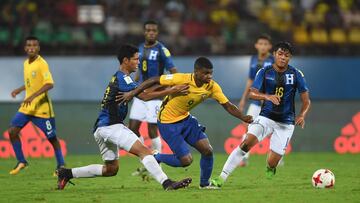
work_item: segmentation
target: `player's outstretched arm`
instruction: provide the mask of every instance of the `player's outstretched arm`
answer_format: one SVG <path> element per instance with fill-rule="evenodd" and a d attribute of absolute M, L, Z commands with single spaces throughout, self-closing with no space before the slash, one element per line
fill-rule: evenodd
<path fill-rule="evenodd" d="M 23 106 L 25 106 L 25 107 L 31 104 L 32 100 L 35 99 L 35 98 L 43 93 L 44 93 L 53 88 L 53 84 L 52 83 L 48 83 L 44 85 L 40 88 L 40 89 L 31 95 L 23 101 Z"/>
<path fill-rule="evenodd" d="M 152 99 L 164 97 L 164 96 L 172 94 L 179 95 L 186 95 L 189 93 L 188 88 L 189 90 L 189 86 L 187 85 L 178 85 L 167 87 L 159 85 L 155 85 L 151 87 L 147 89 L 146 89 L 141 93 L 137 96 L 139 98 L 144 101 L 152 100 Z"/>
<path fill-rule="evenodd" d="M 15 89 L 11 92 L 11 96 L 14 98 L 17 97 L 15 96 L 25 90 L 25 85 L 22 85 L 22 86 L 16 89 Z"/>
<path fill-rule="evenodd" d="M 248 115 L 243 115 L 241 111 L 233 104 L 231 102 L 227 102 L 223 104 L 222 103 L 223 108 L 229 113 L 235 117 L 238 118 L 247 123 L 251 123 L 253 120 L 252 116 Z"/>
<path fill-rule="evenodd" d="M 300 94 L 301 99 L 302 103 L 302 107 L 300 112 L 298 116 L 296 117 L 295 121 L 295 125 L 300 125 L 303 129 L 305 125 L 305 118 L 307 114 L 310 109 L 311 103 L 310 99 L 309 94 L 308 92 L 304 92 Z"/>
<path fill-rule="evenodd" d="M 253 82 L 253 80 L 249 79 L 248 78 L 245 89 L 244 90 L 243 94 L 240 100 L 238 107 L 239 108 L 241 112 L 243 112 L 246 102 L 247 99 L 249 95 L 250 87 L 252 86 Z"/>
<path fill-rule="evenodd" d="M 278 105 L 280 104 L 280 99 L 281 97 L 277 95 L 270 95 L 259 92 L 259 90 L 254 88 L 252 88 L 251 87 L 249 96 L 251 99 L 260 100 L 267 100 L 272 102 L 273 104 Z"/>
<path fill-rule="evenodd" d="M 116 97 L 115 101 L 119 103 L 119 104 L 126 103 L 132 100 L 133 98 L 134 97 L 138 95 L 146 89 L 156 84 L 159 84 L 160 82 L 160 78 L 158 75 L 157 77 L 153 77 L 148 79 L 145 81 L 139 86 L 133 90 L 125 93 L 120 91 Z"/>

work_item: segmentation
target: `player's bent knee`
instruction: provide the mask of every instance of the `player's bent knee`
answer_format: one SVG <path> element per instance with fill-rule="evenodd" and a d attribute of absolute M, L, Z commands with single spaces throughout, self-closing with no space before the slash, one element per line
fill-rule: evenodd
<path fill-rule="evenodd" d="M 203 156 L 209 156 L 207 157 L 213 156 L 213 151 L 212 147 L 210 147 L 206 149 L 201 153 Z"/>
<path fill-rule="evenodd" d="M 10 139 L 12 139 L 17 138 L 20 131 L 21 130 L 13 127 L 12 127 L 8 129 L 8 131 Z"/>
<path fill-rule="evenodd" d="M 182 157 L 181 158 L 180 160 L 183 167 L 187 167 L 187 166 L 191 165 L 191 164 L 193 161 L 192 156 L 190 155 Z"/>
<path fill-rule="evenodd" d="M 103 172 L 103 176 L 113 176 L 117 175 L 117 174 L 119 167 L 118 165 L 106 165 L 106 169 L 104 173 Z"/>

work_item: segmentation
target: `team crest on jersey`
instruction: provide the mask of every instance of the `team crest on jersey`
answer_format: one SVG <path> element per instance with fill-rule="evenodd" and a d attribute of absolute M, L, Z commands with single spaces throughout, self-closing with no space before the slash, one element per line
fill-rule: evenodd
<path fill-rule="evenodd" d="M 157 59 L 158 51 L 152 50 L 151 49 L 148 59 L 151 60 L 156 60 Z"/>
<path fill-rule="evenodd" d="M 294 74 L 285 74 L 286 80 L 286 84 L 289 85 L 289 84 L 292 85 L 294 84 Z"/>
<path fill-rule="evenodd" d="M 202 100 L 205 100 L 207 98 L 207 94 L 202 94 L 201 97 Z"/>
<path fill-rule="evenodd" d="M 36 76 L 36 71 L 32 71 L 32 72 L 31 74 L 34 79 Z"/>

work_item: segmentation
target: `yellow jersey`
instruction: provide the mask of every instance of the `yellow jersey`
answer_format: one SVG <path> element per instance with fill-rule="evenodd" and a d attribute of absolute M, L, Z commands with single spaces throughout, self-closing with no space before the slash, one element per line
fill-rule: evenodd
<path fill-rule="evenodd" d="M 26 94 L 25 93 L 25 98 L 27 98 L 37 91 L 46 84 L 54 84 L 53 79 L 48 66 L 47 62 L 39 55 L 30 65 L 28 58 L 24 63 L 24 82 Z M 25 114 L 34 116 L 42 118 L 50 118 L 55 116 L 53 111 L 52 104 L 47 92 L 45 92 L 34 99 L 31 103 L 31 105 L 26 106 L 26 107 L 22 105 L 18 111 Z"/>
<path fill-rule="evenodd" d="M 158 116 L 158 120 L 162 123 L 173 123 L 181 120 L 185 118 L 190 115 L 190 110 L 202 102 L 206 99 L 210 97 L 216 100 L 221 104 L 227 103 L 229 100 L 223 93 L 221 88 L 215 81 L 211 80 L 211 82 L 199 87 L 196 85 L 193 74 L 187 73 L 175 73 L 177 74 L 163 75 L 160 78 L 160 84 L 168 86 L 185 84 L 189 84 L 189 94 L 182 96 L 175 96 L 169 95 L 165 97 L 162 103 Z"/>

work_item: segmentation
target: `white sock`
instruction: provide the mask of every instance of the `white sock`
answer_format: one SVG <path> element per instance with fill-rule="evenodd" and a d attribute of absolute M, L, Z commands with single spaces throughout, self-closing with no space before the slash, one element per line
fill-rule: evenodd
<path fill-rule="evenodd" d="M 152 139 L 152 149 L 156 150 L 160 153 L 161 153 L 162 147 L 161 139 L 159 135 L 158 137 Z"/>
<path fill-rule="evenodd" d="M 71 169 L 74 178 L 88 178 L 98 176 L 102 176 L 103 165 L 97 164 L 92 164 L 87 166 L 75 168 Z"/>
<path fill-rule="evenodd" d="M 143 136 L 139 135 L 141 136 L 139 138 L 141 143 L 144 144 L 144 140 Z"/>
<path fill-rule="evenodd" d="M 251 152 L 247 153 L 244 155 L 245 160 L 246 159 L 249 159 L 250 153 Z M 242 141 L 244 141 L 246 137 L 247 134 L 245 133 L 242 137 Z"/>
<path fill-rule="evenodd" d="M 144 157 L 142 161 L 143 164 L 147 170 L 156 180 L 157 181 L 161 184 L 166 180 L 168 179 L 167 175 L 163 172 L 161 168 L 155 159 L 152 155 L 148 155 Z"/>
<path fill-rule="evenodd" d="M 225 181 L 228 177 L 235 169 L 240 163 L 243 159 L 246 152 L 243 151 L 239 148 L 241 147 L 236 147 L 233 151 L 229 156 L 224 166 L 220 175 L 221 178 Z"/>

